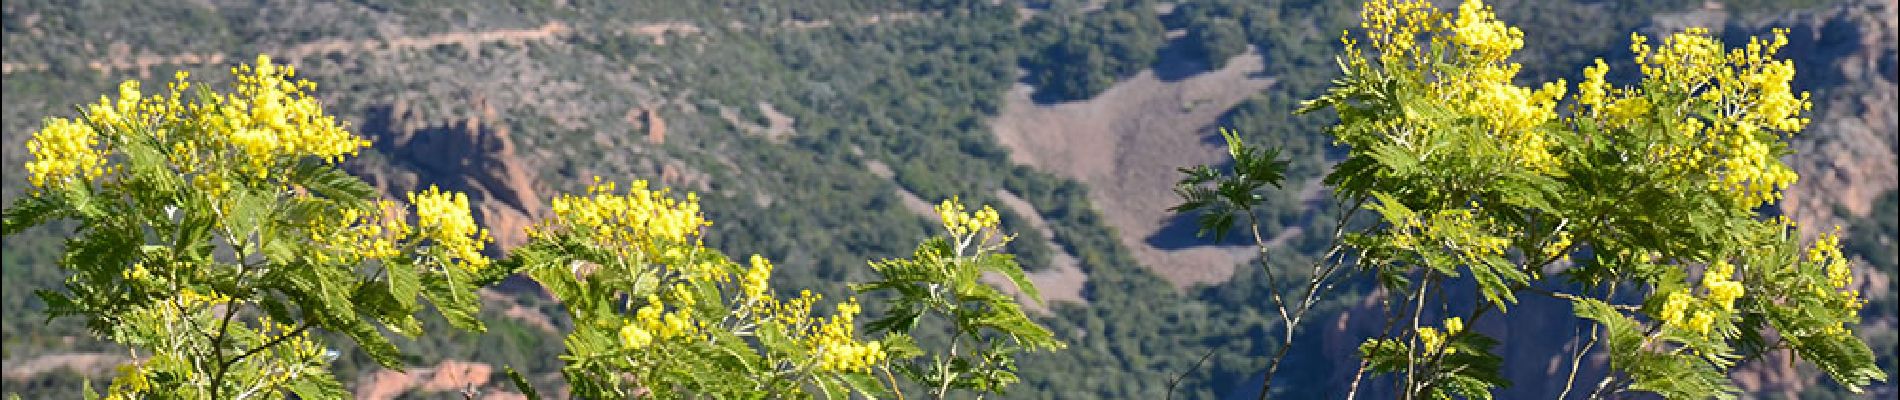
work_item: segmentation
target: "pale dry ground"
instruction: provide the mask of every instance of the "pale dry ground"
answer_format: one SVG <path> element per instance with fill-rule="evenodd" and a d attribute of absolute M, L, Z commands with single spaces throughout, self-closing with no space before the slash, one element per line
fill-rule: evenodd
<path fill-rule="evenodd" d="M 936 223 L 941 223 L 941 219 L 936 214 L 934 205 L 899 185 L 895 190 L 895 194 L 900 197 L 900 203 L 908 210 L 926 218 Z M 864 162 L 867 170 L 877 176 L 887 179 L 894 179 L 894 172 L 887 164 L 877 160 L 868 160 Z"/>
<path fill-rule="evenodd" d="M 1026 273 L 1027 279 L 1035 286 L 1042 298 L 1040 304 L 1025 298 L 1018 297 L 1030 310 L 1047 313 L 1047 306 L 1055 302 L 1068 302 L 1083 305 L 1089 304 L 1083 293 L 1088 276 L 1081 270 L 1079 260 L 1055 242 L 1055 235 L 1037 209 L 1030 203 L 1013 193 L 1002 189 L 997 189 L 995 194 L 1008 210 L 1026 219 L 1033 229 L 1034 237 L 1028 232 L 1016 232 L 1019 240 L 1038 240 L 1047 243 L 1051 250 L 1050 264 L 1044 268 Z M 991 274 L 985 276 L 987 282 L 1007 290 L 1013 286 L 1004 277 Z"/>
<path fill-rule="evenodd" d="M 1119 83 L 1091 100 L 1040 106 L 1030 99 L 1031 87 L 1020 84 L 1009 92 L 1005 109 L 990 124 L 1002 144 L 1010 149 L 1012 161 L 1081 181 L 1090 187 L 1090 201 L 1118 231 L 1120 240 L 1139 262 L 1178 287 L 1222 282 L 1229 278 L 1235 265 L 1246 262 L 1253 254 L 1252 248 L 1204 246 L 1170 250 L 1151 246 L 1145 240 L 1161 230 L 1172 214 L 1165 209 L 1180 202 L 1171 189 L 1180 176 L 1177 168 L 1223 161 L 1223 149 L 1207 140 L 1221 114 L 1255 93 L 1271 86 L 1273 79 L 1261 76 L 1263 60 L 1252 52 L 1232 58 L 1224 68 L 1171 82 L 1161 80 L 1150 70 Z"/>
<path fill-rule="evenodd" d="M 781 112 L 771 103 L 761 101 L 757 103 L 758 110 L 763 114 L 765 120 L 763 125 L 744 119 L 738 107 L 721 106 L 718 112 L 719 117 L 741 131 L 751 135 L 760 136 L 777 143 L 782 143 L 790 137 L 796 134 L 795 125 L 796 119 Z"/>

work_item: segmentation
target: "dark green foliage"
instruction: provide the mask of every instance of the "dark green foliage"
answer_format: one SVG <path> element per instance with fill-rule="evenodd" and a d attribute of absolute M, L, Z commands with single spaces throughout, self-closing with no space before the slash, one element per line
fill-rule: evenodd
<path fill-rule="evenodd" d="M 1229 59 L 1246 51 L 1248 44 L 1247 37 L 1242 27 L 1236 20 L 1229 18 L 1215 18 L 1205 22 L 1200 22 L 1188 28 L 1188 42 L 1195 45 L 1210 69 L 1218 69 L 1223 67 Z"/>
<path fill-rule="evenodd" d="M 1221 133 L 1233 162 L 1232 173 L 1213 170 L 1212 166 L 1205 165 L 1179 169 L 1187 176 L 1178 182 L 1174 190 L 1183 200 L 1182 204 L 1172 207 L 1168 211 L 1186 214 L 1198 214 L 1200 229 L 1196 235 L 1204 235 L 1211 232 L 1216 242 L 1222 242 L 1240 214 L 1251 220 L 1255 218 L 1254 209 L 1263 205 L 1263 191 L 1268 184 L 1277 189 L 1281 187 L 1289 162 L 1281 159 L 1277 148 L 1262 149 L 1246 144 L 1240 136 L 1239 132 L 1222 128 Z"/>
<path fill-rule="evenodd" d="M 1072 15 L 1053 10 L 1037 17 L 1025 31 L 1031 44 L 1039 45 L 1023 62 L 1030 74 L 1030 82 L 1037 87 L 1039 99 L 1050 101 L 1069 101 L 1086 99 L 1098 94 L 1120 78 L 1132 75 L 1151 66 L 1158 58 L 1157 50 L 1164 44 L 1164 28 L 1149 1 L 1114 1 L 1099 10 Z"/>
<path fill-rule="evenodd" d="M 864 326 L 873 333 L 889 332 L 899 345 L 898 353 L 919 353 L 896 359 L 894 369 L 939 399 L 951 389 L 1004 393 L 1004 389 L 1020 381 L 1017 354 L 1035 354 L 1065 347 L 1049 330 L 1029 318 L 1011 295 L 979 280 L 986 272 L 1004 275 L 1015 289 L 1031 299 L 1042 298 L 1010 254 L 996 253 L 987 243 L 989 232 L 930 239 L 919 245 L 912 258 L 875 261 L 871 263 L 882 279 L 854 286 L 859 293 L 891 293 L 890 307 L 885 316 Z M 909 345 L 910 335 L 921 327 L 928 332 L 948 332 L 949 343 L 924 352 Z M 932 320 L 944 321 L 940 324 L 924 322 Z"/>

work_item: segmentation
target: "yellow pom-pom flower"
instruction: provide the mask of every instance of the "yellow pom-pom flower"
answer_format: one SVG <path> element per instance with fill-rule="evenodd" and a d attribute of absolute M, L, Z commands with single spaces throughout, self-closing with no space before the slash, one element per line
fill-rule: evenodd
<path fill-rule="evenodd" d="M 1693 296 L 1680 291 L 1668 293 L 1662 309 L 1658 316 L 1666 326 L 1680 326 L 1684 323 L 1689 308 L 1695 300 Z"/>
<path fill-rule="evenodd" d="M 480 253 L 486 243 L 492 241 L 487 230 L 475 225 L 466 195 L 458 192 L 443 192 L 432 186 L 427 191 L 409 194 L 409 200 L 415 206 L 417 219 L 416 232 L 419 238 L 429 240 L 446 254 L 456 260 L 456 265 L 472 269 L 480 269 L 489 265 L 489 260 Z"/>
<path fill-rule="evenodd" d="M 35 159 L 25 164 L 29 183 L 40 188 L 63 183 L 73 179 L 86 180 L 94 179 L 103 174 L 106 161 L 105 152 L 100 146 L 100 135 L 89 125 L 66 119 L 50 119 L 44 128 L 34 133 L 27 143 L 27 147 Z"/>

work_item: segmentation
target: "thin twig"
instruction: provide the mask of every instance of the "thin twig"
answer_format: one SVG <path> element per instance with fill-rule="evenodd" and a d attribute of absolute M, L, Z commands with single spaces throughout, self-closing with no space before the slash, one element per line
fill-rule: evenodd
<path fill-rule="evenodd" d="M 884 366 L 879 369 L 883 371 L 886 378 L 890 383 L 892 392 L 898 400 L 905 400 L 900 387 L 893 374 L 891 374 L 889 366 Z"/>
<path fill-rule="evenodd" d="M 1314 262 L 1311 274 L 1306 284 L 1304 295 L 1293 312 L 1288 312 L 1288 305 L 1283 298 L 1271 265 L 1267 259 L 1267 245 L 1260 234 L 1258 216 L 1248 209 L 1249 222 L 1260 257 L 1260 263 L 1269 280 L 1269 286 L 1275 306 L 1283 321 L 1283 339 L 1270 360 L 1261 387 L 1259 399 L 1264 400 L 1269 398 L 1273 379 L 1293 343 L 1297 329 L 1304 316 L 1316 302 L 1320 294 L 1329 292 L 1335 286 L 1327 282 L 1342 263 L 1334 258 L 1346 247 L 1341 238 L 1346 225 L 1365 202 L 1365 197 L 1356 198 L 1353 207 L 1342 211 L 1335 224 L 1332 236 L 1332 244 L 1324 256 Z M 1344 206 L 1345 200 L 1341 199 L 1335 202 L 1335 209 Z"/>
<path fill-rule="evenodd" d="M 1572 357 L 1571 368 L 1568 374 L 1563 391 L 1560 393 L 1559 400 L 1566 399 L 1573 388 L 1577 374 L 1581 367 L 1581 359 L 1599 341 L 1599 327 L 1593 324 L 1590 328 L 1590 337 L 1589 341 L 1575 351 Z M 1611 282 L 1605 294 L 1606 298 L 1616 295 L 1616 282 Z"/>
<path fill-rule="evenodd" d="M 1392 330 L 1404 315 L 1403 310 L 1397 307 L 1388 295 L 1381 300 L 1383 312 L 1387 315 L 1386 321 L 1380 332 L 1380 336 L 1373 341 L 1375 342 L 1386 340 L 1392 338 Z M 1363 377 L 1367 374 L 1365 370 L 1369 367 L 1369 360 L 1362 355 L 1360 365 L 1350 386 L 1347 400 L 1354 400 Z M 1425 281 L 1420 279 L 1420 285 Z"/>
<path fill-rule="evenodd" d="M 1560 400 L 1567 398 L 1573 387 L 1579 370 L 1581 366 L 1581 358 L 1598 342 L 1598 328 L 1593 325 L 1590 329 L 1590 339 L 1573 353 L 1571 367 L 1566 379 L 1564 387 L 1558 398 Z"/>
<path fill-rule="evenodd" d="M 1426 270 L 1421 278 L 1420 290 L 1413 295 L 1415 305 L 1411 317 L 1411 332 L 1418 332 L 1425 298 L 1429 290 L 1429 282 L 1435 279 L 1436 275 L 1432 274 L 1430 270 Z M 1408 362 L 1406 374 L 1400 392 L 1403 399 L 1410 399 L 1414 397 L 1412 389 L 1415 385 L 1415 372 L 1416 363 Z M 1407 342 L 1415 342 L 1419 339 L 1414 333 Z"/>
<path fill-rule="evenodd" d="M 1172 399 L 1176 388 L 1179 382 L 1185 378 L 1186 374 L 1190 373 L 1198 369 L 1218 348 L 1210 348 L 1191 368 L 1177 375 L 1170 380 L 1167 395 L 1167 399 Z"/>
<path fill-rule="evenodd" d="M 250 356 L 272 347 L 292 337 L 299 335 L 313 326 L 311 321 L 305 319 L 297 328 L 290 332 L 275 338 L 255 348 L 253 348 L 225 362 L 224 361 L 225 368 L 238 362 Z"/>
<path fill-rule="evenodd" d="M 222 391 L 220 387 L 227 374 L 228 367 L 235 363 L 223 360 L 223 354 L 224 343 L 228 336 L 228 329 L 231 322 L 239 311 L 238 306 L 234 300 L 225 306 L 225 314 L 217 329 L 217 335 L 211 343 L 212 359 L 217 362 L 218 369 L 214 371 L 209 389 L 211 399 L 216 400 L 222 397 Z M 245 251 L 246 246 L 243 240 L 239 238 L 226 226 L 224 232 L 226 241 L 232 245 L 238 268 L 235 280 L 241 285 L 245 276 L 249 271 L 250 264 L 246 263 L 248 256 Z M 222 212 L 213 209 L 223 218 Z M 248 232 L 245 237 L 250 237 Z"/>

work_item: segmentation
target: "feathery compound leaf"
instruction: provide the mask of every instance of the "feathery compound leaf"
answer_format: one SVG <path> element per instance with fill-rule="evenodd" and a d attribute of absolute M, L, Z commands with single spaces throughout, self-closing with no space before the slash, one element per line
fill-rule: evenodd
<path fill-rule="evenodd" d="M 11 205 L 7 206 L 0 217 L 0 224 L 4 225 L 0 230 L 0 234 L 9 235 L 16 234 L 28 228 L 40 225 L 50 220 L 64 216 L 64 211 L 59 204 L 42 196 L 30 195 L 19 198 Z"/>
<path fill-rule="evenodd" d="M 330 374 L 317 373 L 319 374 L 306 374 L 300 379 L 293 380 L 289 385 L 289 390 L 299 398 L 306 399 L 319 399 L 346 398 L 352 395 Z"/>
<path fill-rule="evenodd" d="M 976 262 L 981 271 L 994 272 L 1001 274 L 1011 281 L 1023 295 L 1040 305 L 1043 300 L 1035 285 L 1027 278 L 1022 268 L 1014 259 L 1013 254 L 993 253 L 979 257 Z"/>
<path fill-rule="evenodd" d="M 468 273 L 453 267 L 442 267 L 435 271 L 422 274 L 423 294 L 455 328 L 476 332 L 485 332 L 485 326 L 479 316 L 481 303 L 475 292 L 479 288 L 470 284 Z"/>
<path fill-rule="evenodd" d="M 1786 337 L 1791 346 L 1802 359 L 1812 362 L 1849 390 L 1860 394 L 1864 387 L 1878 381 L 1885 381 L 1886 377 L 1875 362 L 1875 356 L 1865 343 L 1843 330 L 1836 334 L 1825 334 L 1803 337 Z"/>
<path fill-rule="evenodd" d="M 863 373 L 848 373 L 839 375 L 840 379 L 849 385 L 851 389 L 868 398 L 888 398 L 892 396 L 891 390 L 887 388 L 874 377 L 869 374 Z"/>
<path fill-rule="evenodd" d="M 417 308 L 417 298 L 421 289 L 421 282 L 415 266 L 402 260 L 388 260 L 383 263 L 386 283 L 389 293 L 397 303 L 402 310 L 413 310 Z"/>
<path fill-rule="evenodd" d="M 518 391 L 530 400 L 539 400 L 542 398 L 529 381 L 520 373 L 511 366 L 506 366 L 505 372 Z"/>
<path fill-rule="evenodd" d="M 148 189 L 156 192 L 169 194 L 178 191 L 184 184 L 180 174 L 174 172 L 162 153 L 145 140 L 134 139 L 119 142 L 120 149 L 127 158 L 126 167 L 135 182 L 139 182 L 143 186 L 149 185 Z"/>
<path fill-rule="evenodd" d="M 300 186 L 324 198 L 340 202 L 351 208 L 367 209 L 378 195 L 375 188 L 362 180 L 345 172 L 340 168 L 314 160 L 305 160 L 296 166 L 288 177 L 290 183 Z"/>

